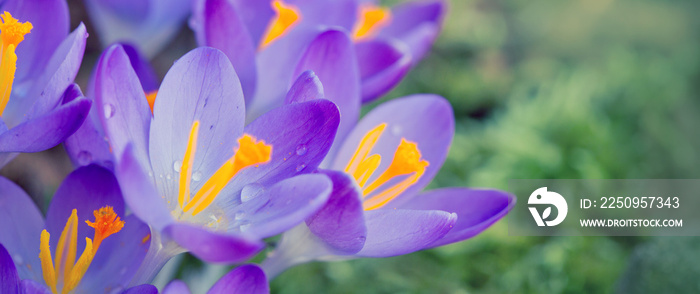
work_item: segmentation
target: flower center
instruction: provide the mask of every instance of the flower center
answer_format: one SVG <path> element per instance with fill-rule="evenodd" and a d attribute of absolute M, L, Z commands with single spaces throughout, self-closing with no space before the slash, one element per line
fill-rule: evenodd
<path fill-rule="evenodd" d="M 12 89 L 16 68 L 17 57 L 15 50 L 19 43 L 24 40 L 24 35 L 29 33 L 33 26 L 30 22 L 19 23 L 17 19 L 13 18 L 9 12 L 5 11 L 1 16 L 2 20 L 0 24 L 0 40 L 2 41 L 0 65 L 0 116 L 2 116 L 5 108 L 9 100 Z"/>
<path fill-rule="evenodd" d="M 208 179 L 194 196 L 190 198 L 190 185 L 192 174 L 192 169 L 196 148 L 199 125 L 199 121 L 195 121 L 192 126 L 186 151 L 183 159 L 180 173 L 178 202 L 183 212 L 187 212 L 193 209 L 191 213 L 193 217 L 198 214 L 212 203 L 218 194 L 239 171 L 250 166 L 268 162 L 271 158 L 272 146 L 266 144 L 262 141 L 258 141 L 251 135 L 245 134 L 238 139 L 239 147 L 234 151 L 234 155 L 228 160 Z"/>
<path fill-rule="evenodd" d="M 391 12 L 389 9 L 371 4 L 363 4 L 360 8 L 358 19 L 355 25 L 353 36 L 355 40 L 362 40 L 374 36 L 384 27 L 390 23 L 391 19 Z"/>
<path fill-rule="evenodd" d="M 374 173 L 380 165 L 381 156 L 377 154 L 369 155 L 372 149 L 382 134 L 386 127 L 386 123 L 382 123 L 365 134 L 348 164 L 345 170 L 345 172 L 353 176 L 358 184 L 362 189 L 364 199 L 363 206 L 365 210 L 371 210 L 379 208 L 383 206 L 395 198 L 411 186 L 417 182 L 424 173 L 426 168 L 430 163 L 423 159 L 420 151 L 415 143 L 402 138 L 400 143 L 396 150 L 392 161 L 388 168 L 373 181 L 368 184 L 368 180 Z M 407 175 L 409 175 L 402 180 L 392 185 L 386 185 L 396 178 Z M 379 192 L 378 188 L 388 186 Z"/>
<path fill-rule="evenodd" d="M 272 7 L 275 11 L 276 15 L 270 22 L 264 35 L 263 41 L 260 46 L 261 49 L 267 46 L 272 42 L 283 35 L 297 23 L 301 17 L 300 11 L 294 6 L 286 4 L 279 0 L 274 0 L 272 3 Z"/>
<path fill-rule="evenodd" d="M 62 232 L 57 245 L 55 253 L 55 264 L 54 264 L 49 246 L 50 234 L 45 230 L 42 231 L 40 239 L 40 257 L 43 275 L 45 281 L 54 294 L 58 293 L 57 289 L 61 287 L 61 293 L 69 293 L 78 285 L 91 263 L 102 241 L 109 236 L 120 231 L 124 225 L 111 206 L 106 206 L 94 211 L 95 222 L 86 221 L 87 224 L 95 229 L 94 242 L 90 238 L 86 238 L 86 245 L 84 250 L 76 262 L 78 225 L 77 210 L 73 209 L 71 214 Z"/>

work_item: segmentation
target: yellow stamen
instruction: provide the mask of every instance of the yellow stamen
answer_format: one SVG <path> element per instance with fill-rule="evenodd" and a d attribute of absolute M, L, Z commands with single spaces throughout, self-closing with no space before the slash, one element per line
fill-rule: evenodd
<path fill-rule="evenodd" d="M 123 227 L 125 223 L 119 217 L 114 211 L 112 206 L 106 206 L 94 211 L 93 214 L 95 217 L 95 222 L 85 221 L 89 226 L 95 229 L 94 241 L 92 247 L 94 248 L 93 255 L 97 251 L 103 240 L 109 236 L 120 231 Z"/>
<path fill-rule="evenodd" d="M 265 47 L 284 34 L 300 21 L 301 15 L 300 11 L 295 7 L 291 5 L 288 5 L 279 0 L 272 1 L 272 8 L 276 11 L 276 16 L 270 22 L 264 35 L 263 41 L 260 46 L 261 49 Z"/>
<path fill-rule="evenodd" d="M 379 166 L 381 160 L 381 156 L 377 154 L 368 156 L 371 151 L 386 127 L 384 123 L 367 132 L 360 142 L 358 148 L 346 167 L 345 171 L 354 177 L 359 186 L 363 189 L 363 194 L 366 198 L 363 204 L 364 210 L 372 210 L 383 206 L 398 196 L 418 181 L 425 172 L 426 167 L 429 165 L 428 161 L 422 159 L 421 153 L 416 143 L 408 141 L 403 137 L 395 152 L 392 162 L 386 170 L 367 186 L 367 181 L 374 173 Z M 372 195 L 376 190 L 397 177 L 406 175 L 410 176 L 388 188 Z"/>
<path fill-rule="evenodd" d="M 2 116 L 5 108 L 9 100 L 16 70 L 17 56 L 15 52 L 17 45 L 24 40 L 24 35 L 30 32 L 32 28 L 32 24 L 28 22 L 22 23 L 18 22 L 18 20 L 13 18 L 9 12 L 5 11 L 1 16 L 2 20 L 0 24 L 0 39 L 2 42 L 0 68 L 0 116 Z"/>
<path fill-rule="evenodd" d="M 159 91 L 155 90 L 148 93 L 146 93 L 147 102 L 148 102 L 152 114 L 153 114 L 155 101 L 156 100 L 157 92 Z"/>
<path fill-rule="evenodd" d="M 371 37 L 377 34 L 379 30 L 389 24 L 391 17 L 391 12 L 389 9 L 373 5 L 374 4 L 365 4 L 360 7 L 360 11 L 358 19 L 354 28 L 354 32 L 353 36 L 355 40 L 359 40 Z"/>
<path fill-rule="evenodd" d="M 57 279 L 49 245 L 50 234 L 44 229 L 41 234 L 40 241 L 40 257 L 43 275 L 44 280 L 49 287 L 53 293 L 57 293 L 56 287 Z"/>
<path fill-rule="evenodd" d="M 150 232 L 149 234 L 148 234 L 144 237 L 143 237 L 141 241 L 142 243 L 143 244 L 144 244 L 150 240 L 151 236 Z"/>
<path fill-rule="evenodd" d="M 95 244 L 90 238 L 86 238 L 86 246 L 80 257 L 75 262 L 77 247 L 77 227 L 78 221 L 77 214 L 77 210 L 73 209 L 61 235 L 58 242 L 55 255 L 56 261 L 54 266 L 49 246 L 50 236 L 46 230 L 42 230 L 40 241 L 40 258 L 44 280 L 54 294 L 59 293 L 57 289 L 58 280 L 63 279 L 61 293 L 69 293 L 77 287 L 90 265 L 102 241 L 109 236 L 120 231 L 123 227 L 124 223 L 114 212 L 113 208 L 109 206 L 105 206 L 93 212 L 96 218 L 95 222 L 86 221 L 87 224 L 95 229 Z"/>
<path fill-rule="evenodd" d="M 267 162 L 271 159 L 272 146 L 266 144 L 262 141 L 257 142 L 255 138 L 245 133 L 241 138 L 238 139 L 239 146 L 234 155 L 221 166 L 204 184 L 191 200 L 185 206 L 183 210 L 186 212 L 193 208 L 192 216 L 196 215 L 209 206 L 218 194 L 239 171 L 250 166 Z"/>
<path fill-rule="evenodd" d="M 197 141 L 199 125 L 199 121 L 195 121 L 192 126 L 188 142 L 186 151 L 183 159 L 180 174 L 179 185 L 180 183 L 178 200 L 180 208 L 184 208 L 185 203 L 189 202 L 190 198 L 190 182 L 192 174 L 192 166 L 194 161 L 194 157 L 196 150 Z"/>

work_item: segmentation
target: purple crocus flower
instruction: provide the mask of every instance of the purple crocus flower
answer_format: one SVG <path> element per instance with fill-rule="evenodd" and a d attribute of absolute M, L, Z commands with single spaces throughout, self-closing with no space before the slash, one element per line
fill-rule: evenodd
<path fill-rule="evenodd" d="M 238 267 L 226 274 L 213 285 L 207 292 L 207 294 L 266 294 L 270 293 L 269 285 L 267 279 L 263 270 L 256 265 L 252 264 L 246 264 Z M 185 283 L 179 280 L 171 281 L 163 290 L 161 294 L 190 294 L 191 292 Z"/>
<path fill-rule="evenodd" d="M 0 167 L 7 163 L 19 152 L 36 152 L 48 149 L 60 143 L 77 129 L 84 120 L 90 106 L 90 101 L 80 97 L 65 105 L 61 105 L 61 98 L 75 77 L 82 61 L 87 34 L 82 22 L 72 33 L 68 34 L 69 21 L 67 4 L 62 0 L 9 0 L 1 3 L 2 21 L 0 28 L 0 37 L 3 49 L 1 59 L 3 65 L 0 69 L 0 87 L 4 93 L 0 99 Z"/>
<path fill-rule="evenodd" d="M 148 282 L 169 258 L 183 251 L 189 251 L 205 261 L 228 263 L 245 261 L 265 246 L 259 239 L 278 234 L 302 222 L 325 203 L 331 189 L 331 183 L 324 174 L 302 175 L 315 170 L 328 151 L 336 133 L 339 119 L 338 108 L 327 100 L 316 100 L 284 106 L 273 110 L 244 127 L 245 109 L 242 91 L 236 73 L 225 55 L 217 49 L 203 47 L 191 51 L 176 62 L 166 75 L 159 89 L 151 112 L 141 85 L 122 46 L 117 45 L 106 49 L 97 66 L 94 83 L 95 102 L 100 123 L 108 140 L 109 152 L 116 155 L 116 173 L 126 200 L 133 212 L 153 228 L 151 249 L 138 276 Z M 75 140 L 83 145 L 71 147 L 74 157 L 84 151 L 95 155 L 103 145 L 90 144 L 89 140 Z"/>
<path fill-rule="evenodd" d="M 117 180 L 111 172 L 99 166 L 94 165 L 80 168 L 69 175 L 59 187 L 51 202 L 45 219 L 27 194 L 12 182 L 0 177 L 0 238 L 0 293 L 113 293 L 157 293 L 157 289 L 149 284 L 126 289 L 130 280 L 146 254 L 148 249 L 149 227 L 134 216 L 128 216 L 121 220 L 124 215 L 124 204 Z"/>
<path fill-rule="evenodd" d="M 446 6 L 442 1 L 424 1 L 410 2 L 391 9 L 380 8 L 371 1 L 343 0 L 297 0 L 281 1 L 197 0 L 191 24 L 200 45 L 218 48 L 227 54 L 239 74 L 247 102 L 249 115 L 253 117 L 282 104 L 287 91 L 296 77 L 293 73 L 311 42 L 330 29 L 343 31 L 350 35 L 353 53 L 351 61 L 359 75 L 361 86 L 359 94 L 364 102 L 368 102 L 386 93 L 398 83 L 410 68 L 426 54 L 441 28 Z M 328 84 L 324 77 L 319 77 L 324 86 Z"/>
<path fill-rule="evenodd" d="M 98 32 L 101 43 L 106 47 L 117 42 L 127 42 L 133 44 L 150 58 L 160 52 L 177 33 L 192 9 L 192 0 L 84 0 L 90 17 Z"/>
<path fill-rule="evenodd" d="M 360 257 L 384 257 L 400 255 L 464 240 L 484 230 L 501 218 L 514 206 L 515 198 L 507 192 L 464 188 L 448 188 L 421 192 L 436 174 L 445 159 L 454 134 L 454 120 L 451 107 L 444 98 L 434 95 L 413 95 L 384 103 L 371 111 L 360 121 L 343 141 L 338 153 L 321 172 L 329 176 L 333 183 L 333 191 L 327 204 L 303 224 L 284 234 L 277 250 L 262 265 L 269 277 L 273 277 L 290 266 L 312 260 L 333 260 Z"/>

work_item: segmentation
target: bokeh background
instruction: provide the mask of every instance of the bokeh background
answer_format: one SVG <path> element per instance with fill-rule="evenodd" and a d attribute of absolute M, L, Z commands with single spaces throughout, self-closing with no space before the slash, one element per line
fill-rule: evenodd
<path fill-rule="evenodd" d="M 364 108 L 364 112 L 385 100 L 416 93 L 437 93 L 449 99 L 454 108 L 457 124 L 455 139 L 446 162 L 430 188 L 454 186 L 507 188 L 507 179 L 561 178 L 566 179 L 591 178 L 619 179 L 634 178 L 700 178 L 700 34 L 700 2 L 688 0 L 581 0 L 563 1 L 541 0 L 452 0 L 445 27 L 430 55 L 387 97 Z M 399 257 L 301 265 L 287 271 L 272 282 L 273 293 L 700 293 L 700 239 L 687 237 L 508 237 L 505 219 L 476 237 L 461 243 Z M 21 155 L 0 172 L 25 188 L 45 211 L 48 199 L 72 167 L 61 146 L 45 152 Z M 226 271 L 226 267 L 207 267 L 189 256 L 174 261 L 167 273 L 188 280 L 192 285 L 206 287 Z M 161 78 L 175 59 L 194 47 L 193 35 L 184 24 L 181 34 L 153 62 Z M 78 83 L 84 85 L 100 52 L 98 37 L 92 33 Z M 91 28 L 81 1 L 70 0 L 73 28 L 82 19 Z M 402 1 L 382 1 L 390 6 Z"/>

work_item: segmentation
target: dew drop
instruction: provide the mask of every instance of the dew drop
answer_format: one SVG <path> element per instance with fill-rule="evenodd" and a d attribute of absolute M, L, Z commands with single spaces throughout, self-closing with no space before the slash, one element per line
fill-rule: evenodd
<path fill-rule="evenodd" d="M 79 164 L 82 165 L 86 165 L 92 162 L 92 154 L 88 151 L 82 151 L 78 153 L 77 158 Z"/>
<path fill-rule="evenodd" d="M 17 265 L 21 265 L 25 262 L 24 261 L 21 255 L 17 254 L 14 254 L 12 257 L 12 258 Z"/>
<path fill-rule="evenodd" d="M 243 203 L 247 202 L 259 196 L 264 192 L 264 188 L 261 184 L 255 183 L 244 186 L 241 192 L 240 200 Z"/>
<path fill-rule="evenodd" d="M 307 152 L 307 146 L 303 144 L 296 146 L 296 154 L 300 156 L 305 155 Z"/>
<path fill-rule="evenodd" d="M 251 224 L 247 222 L 245 222 L 239 226 L 240 231 L 243 232 L 247 231 L 251 226 Z"/>
<path fill-rule="evenodd" d="M 305 164 L 301 164 L 296 167 L 296 171 L 299 172 L 303 170 L 306 166 Z"/>
<path fill-rule="evenodd" d="M 241 210 L 236 212 L 234 218 L 235 216 L 235 220 L 237 220 L 237 221 L 242 219 L 246 217 L 246 213 L 243 211 Z"/>
<path fill-rule="evenodd" d="M 194 172 L 192 176 L 192 180 L 196 182 L 200 181 L 202 178 L 202 173 L 201 171 L 197 171 L 195 172 Z"/>
<path fill-rule="evenodd" d="M 115 112 L 115 107 L 111 104 L 105 104 L 104 107 L 104 117 L 108 119 L 114 116 Z"/>
<path fill-rule="evenodd" d="M 402 132 L 402 127 L 399 125 L 395 125 L 391 127 L 391 131 L 394 136 L 400 136 Z"/>
<path fill-rule="evenodd" d="M 166 180 L 171 180 L 172 179 L 172 175 L 168 173 L 167 175 L 166 173 Z"/>
<path fill-rule="evenodd" d="M 173 166 L 174 171 L 178 173 L 181 171 L 182 166 L 182 162 L 180 161 L 174 161 Z"/>

